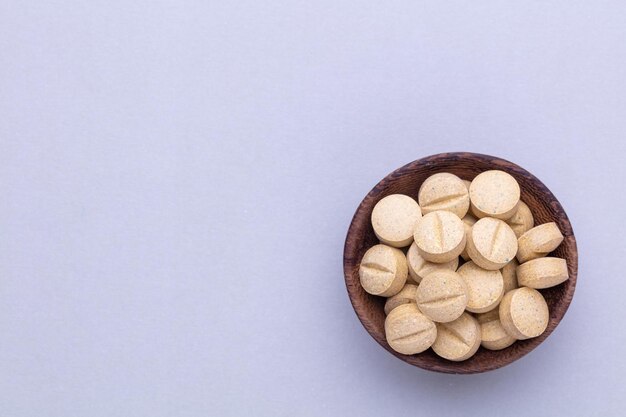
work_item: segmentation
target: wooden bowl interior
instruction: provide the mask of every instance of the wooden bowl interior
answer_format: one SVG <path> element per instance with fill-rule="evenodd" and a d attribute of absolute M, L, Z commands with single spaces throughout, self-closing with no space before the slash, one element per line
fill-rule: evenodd
<path fill-rule="evenodd" d="M 496 157 L 470 153 L 449 153 L 435 155 L 415 161 L 393 172 L 377 184 L 365 198 L 357 209 L 349 229 L 344 250 L 344 270 L 347 289 L 355 311 L 364 326 L 376 341 L 395 356 L 411 364 L 427 370 L 449 373 L 479 373 L 502 367 L 522 357 L 544 341 L 556 327 L 564 315 L 573 297 L 577 275 L 577 248 L 571 225 L 561 205 L 551 192 L 534 176 L 522 168 L 508 161 Z M 490 351 L 481 347 L 473 357 L 463 362 L 452 362 L 439 357 L 430 349 L 418 355 L 403 355 L 392 350 L 385 340 L 384 325 L 385 315 L 383 309 L 385 298 L 370 295 L 363 290 L 359 282 L 358 270 L 360 261 L 366 250 L 378 242 L 371 225 L 370 217 L 374 205 L 385 196 L 397 193 L 406 194 L 417 200 L 418 190 L 423 181 L 432 174 L 440 172 L 450 172 L 463 179 L 472 180 L 477 174 L 490 169 L 504 170 L 514 176 L 521 186 L 521 199 L 530 207 L 537 225 L 553 221 L 557 223 L 565 238 L 562 244 L 550 255 L 566 259 L 570 277 L 565 283 L 541 291 L 549 305 L 550 317 L 547 330 L 539 337 L 514 343 L 511 347 L 498 351 Z"/>

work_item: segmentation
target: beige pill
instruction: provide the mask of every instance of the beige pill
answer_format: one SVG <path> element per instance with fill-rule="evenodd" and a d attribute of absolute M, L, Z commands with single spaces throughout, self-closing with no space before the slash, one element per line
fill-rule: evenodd
<path fill-rule="evenodd" d="M 486 313 L 479 314 L 476 316 L 481 328 L 481 345 L 485 348 L 491 350 L 500 350 L 505 348 L 514 343 L 516 339 L 507 334 L 499 319 L 499 311 L 497 308 Z"/>
<path fill-rule="evenodd" d="M 414 303 L 416 302 L 416 296 L 417 286 L 412 284 L 406 284 L 399 293 L 387 299 L 384 308 L 385 314 L 389 314 L 393 309 L 403 304 Z"/>
<path fill-rule="evenodd" d="M 513 231 L 504 221 L 497 219 L 487 217 L 478 220 L 470 230 L 467 240 L 467 252 L 471 259 L 479 266 L 485 269 L 492 270 L 500 269 L 515 257 L 518 249 L 517 240 Z"/>
<path fill-rule="evenodd" d="M 444 263 L 435 263 L 427 261 L 420 255 L 415 243 L 413 243 L 407 253 L 407 259 L 409 275 L 408 281 L 418 283 L 428 274 L 437 270 L 445 269 L 447 270 L 456 271 L 459 261 L 457 256 L 451 261 Z"/>
<path fill-rule="evenodd" d="M 469 208 L 469 193 L 465 185 L 461 179 L 455 175 L 448 173 L 437 173 L 427 178 L 419 189 L 418 198 L 419 204 L 424 215 L 434 211 L 441 210 L 449 211 L 461 218 L 466 214 Z"/>
<path fill-rule="evenodd" d="M 507 222 L 514 232 L 517 238 L 518 238 L 527 231 L 531 229 L 534 225 L 534 219 L 532 213 L 530 209 L 524 202 L 520 200 L 517 211 L 515 213 Z"/>
<path fill-rule="evenodd" d="M 542 334 L 547 327 L 549 319 L 549 313 L 547 304 L 543 296 L 537 290 L 526 287 L 521 287 L 506 293 L 500 304 L 499 310 L 500 320 L 506 332 L 513 337 L 520 340 L 536 337 Z"/>
<path fill-rule="evenodd" d="M 567 264 L 565 259 L 550 257 L 543 257 L 526 262 L 517 267 L 517 278 L 520 285 L 538 289 L 548 288 L 560 284 L 569 278 Z"/>
<path fill-rule="evenodd" d="M 564 238 L 555 222 L 550 222 L 535 227 L 529 230 L 518 239 L 518 247 L 517 258 L 521 264 L 530 260 L 545 256 L 560 245 Z"/>
<path fill-rule="evenodd" d="M 424 277 L 416 291 L 416 297 L 417 305 L 422 313 L 431 319 L 437 322 L 450 322 L 456 319 L 462 314 L 466 307 L 468 299 L 466 286 L 462 278 L 455 272 L 448 270 L 440 270 L 431 273 Z"/>
<path fill-rule="evenodd" d="M 437 337 L 437 329 L 434 323 L 419 311 L 417 305 L 413 303 L 401 305 L 392 310 L 385 320 L 385 332 L 387 341 L 392 349 L 400 353 L 409 355 L 423 352 L 431 346 Z"/>
<path fill-rule="evenodd" d="M 405 256 L 401 250 L 382 244 L 378 244 L 367 250 L 362 259 L 359 269 L 360 282 L 365 291 L 371 294 L 387 297 L 395 295 L 402 289 L 405 284 L 408 273 L 408 268 Z"/>
<path fill-rule="evenodd" d="M 490 170 L 482 173 L 475 177 L 470 186 L 469 193 L 472 212 L 476 217 L 481 218 L 488 216 L 505 220 L 513 216 L 517 209 L 520 198 L 520 188 L 514 177 L 504 171 L 494 170 Z"/>
<path fill-rule="evenodd" d="M 414 236 L 416 245 L 421 256 L 428 261 L 438 263 L 443 263 L 451 261 L 460 255 L 464 248 L 466 243 L 465 230 L 463 223 L 456 215 L 450 212 L 438 210 L 427 214 L 417 221 Z"/>
<path fill-rule="evenodd" d="M 503 296 L 504 290 L 503 278 L 501 272 L 498 270 L 489 271 L 479 267 L 474 262 L 470 261 L 461 266 L 457 271 L 465 283 L 467 290 L 467 304 L 466 309 L 471 312 L 478 313 L 483 313 L 494 309 L 498 304 Z"/>
<path fill-rule="evenodd" d="M 470 230 L 472 226 L 476 223 L 477 219 L 473 215 L 468 213 L 467 215 L 463 217 L 462 221 L 463 221 L 466 234 L 466 239 L 468 235 L 469 237 Z M 467 252 L 467 246 L 466 246 L 461 254 L 461 257 L 466 261 L 470 260 L 469 254 Z"/>
<path fill-rule="evenodd" d="M 413 240 L 413 233 L 417 220 L 422 217 L 420 208 L 415 200 L 408 196 L 400 194 L 394 194 L 381 199 L 375 206 L 372 212 L 371 220 L 374 231 L 379 240 L 384 243 L 394 247 L 404 247 L 409 245 Z"/>
<path fill-rule="evenodd" d="M 459 318 L 452 322 L 444 323 L 437 323 L 437 336 L 432 346 L 434 352 L 438 355 L 446 359 L 453 361 L 462 361 L 467 359 L 474 355 L 480 346 L 481 340 L 481 335 L 480 326 L 475 318 L 467 313 L 463 313 Z"/>
<path fill-rule="evenodd" d="M 518 261 L 514 258 L 500 270 L 502 274 L 504 285 L 504 294 L 518 287 L 518 285 L 516 269 L 519 265 Z"/>

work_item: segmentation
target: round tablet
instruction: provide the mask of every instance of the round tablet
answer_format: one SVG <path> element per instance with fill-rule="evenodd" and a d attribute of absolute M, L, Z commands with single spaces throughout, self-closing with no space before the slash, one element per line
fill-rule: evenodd
<path fill-rule="evenodd" d="M 410 355 L 422 352 L 429 348 L 435 340 L 437 335 L 437 329 L 434 323 L 419 311 L 418 307 L 413 303 L 401 305 L 392 310 L 385 320 L 385 329 L 386 339 L 392 349 L 400 353 Z"/>
<path fill-rule="evenodd" d="M 461 218 L 466 214 L 469 208 L 469 193 L 465 185 L 461 179 L 455 175 L 450 173 L 437 173 L 427 178 L 423 183 L 419 190 L 418 197 L 418 201 L 424 215 L 434 211 L 441 210 L 449 211 Z"/>
<path fill-rule="evenodd" d="M 518 247 L 517 258 L 521 264 L 530 260 L 545 256 L 557 248 L 564 239 L 564 237 L 555 222 L 550 222 L 535 227 L 529 230 L 518 239 Z"/>
<path fill-rule="evenodd" d="M 382 244 L 378 244 L 367 250 L 362 259 L 359 269 L 360 282 L 365 291 L 371 294 L 387 297 L 392 296 L 399 292 L 405 284 L 408 273 L 408 268 L 404 254 L 401 250 L 387 246 Z"/>
<path fill-rule="evenodd" d="M 441 210 L 428 213 L 416 222 L 414 237 L 417 248 L 421 256 L 428 261 L 438 263 L 443 263 L 451 261 L 460 255 L 464 248 L 466 243 L 465 230 L 462 221 L 454 214 L 450 212 Z"/>
<path fill-rule="evenodd" d="M 492 218 L 486 217 L 477 221 L 471 229 L 467 239 L 467 251 L 472 260 L 479 266 L 485 269 L 492 270 L 500 269 L 507 264 L 510 260 L 514 258 L 518 248 L 517 240 L 513 231 L 504 221 Z"/>
<path fill-rule="evenodd" d="M 458 273 L 464 281 L 467 289 L 468 298 L 466 309 L 471 312 L 478 313 L 483 313 L 491 310 L 495 308 L 503 297 L 504 291 L 504 285 L 501 272 L 498 270 L 489 271 L 479 267 L 471 261 L 464 264 L 459 268 Z"/>
<path fill-rule="evenodd" d="M 517 211 L 515 213 L 507 222 L 514 232 L 517 238 L 518 238 L 527 231 L 531 229 L 534 225 L 534 219 L 529 207 L 522 201 L 520 200 Z"/>
<path fill-rule="evenodd" d="M 385 314 L 389 314 L 393 309 L 403 304 L 414 303 L 416 302 L 416 296 L 417 286 L 412 284 L 406 284 L 399 293 L 387 299 L 384 308 Z"/>
<path fill-rule="evenodd" d="M 466 286 L 462 278 L 455 272 L 448 270 L 440 270 L 428 274 L 421 282 L 416 292 L 416 299 L 417 305 L 421 312 L 434 321 L 439 322 L 449 322 L 455 320 L 462 314 L 466 307 L 468 299 Z"/>
<path fill-rule="evenodd" d="M 504 284 L 504 294 L 518 287 L 518 285 L 516 269 L 519 265 L 517 259 L 513 258 L 510 262 L 505 265 L 500 271 L 502 275 Z"/>
<path fill-rule="evenodd" d="M 544 257 L 529 261 L 517 267 L 517 278 L 520 285 L 532 288 L 539 289 L 547 288 L 555 286 L 565 281 L 569 278 L 567 264 L 565 259 L 550 257 Z"/>
<path fill-rule="evenodd" d="M 507 334 L 519 340 L 536 337 L 542 334 L 547 327 L 549 319 L 549 313 L 547 304 L 543 296 L 537 290 L 526 287 L 522 287 L 506 293 L 500 304 L 499 310 L 500 320 Z"/>
<path fill-rule="evenodd" d="M 432 346 L 434 352 L 438 355 L 446 359 L 453 361 L 460 361 L 468 359 L 475 354 L 479 347 L 481 342 L 481 336 L 480 327 L 476 319 L 467 313 L 463 313 L 459 318 L 452 322 L 444 323 L 437 323 L 437 336 Z"/>
<path fill-rule="evenodd" d="M 481 328 L 481 345 L 485 348 L 491 350 L 500 350 L 505 348 L 514 343 L 516 339 L 507 334 L 499 319 L 499 311 L 497 308 L 486 313 L 479 314 L 476 316 Z"/>
<path fill-rule="evenodd" d="M 421 209 L 415 200 L 408 196 L 400 194 L 394 194 L 383 198 L 376 204 L 372 212 L 371 220 L 374 231 L 379 240 L 384 243 L 394 247 L 404 247 L 409 245 L 413 240 L 413 233 L 416 222 L 421 216 Z"/>
<path fill-rule="evenodd" d="M 520 188 L 514 177 L 504 171 L 496 170 L 490 170 L 482 173 L 475 177 L 471 183 L 469 192 L 472 211 L 479 219 L 487 216 L 506 220 L 513 216 L 517 209 L 520 198 Z"/>
<path fill-rule="evenodd" d="M 469 213 L 461 219 L 463 221 L 466 234 L 466 239 L 468 235 L 469 236 L 470 231 L 474 224 L 476 223 L 477 219 L 471 214 Z M 467 252 L 467 246 L 463 251 L 460 256 L 466 261 L 470 260 L 469 254 Z"/>
<path fill-rule="evenodd" d="M 435 271 L 444 269 L 454 271 L 456 271 L 459 261 L 457 256 L 451 261 L 444 263 L 435 263 L 427 261 L 420 255 L 415 242 L 414 242 L 409 249 L 407 253 L 407 259 L 409 274 L 409 281 L 416 283 L 418 283 L 428 274 Z"/>

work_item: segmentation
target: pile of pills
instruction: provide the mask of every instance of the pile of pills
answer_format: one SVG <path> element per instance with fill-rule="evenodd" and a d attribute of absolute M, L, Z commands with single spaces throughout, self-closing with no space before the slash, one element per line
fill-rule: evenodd
<path fill-rule="evenodd" d="M 486 349 L 501 350 L 517 341 L 542 335 L 548 325 L 549 313 L 546 301 L 538 290 L 558 285 L 569 278 L 566 260 L 547 256 L 559 246 L 564 238 L 555 222 L 535 226 L 531 210 L 520 198 L 520 186 L 507 172 L 492 170 L 481 173 L 470 182 L 449 173 L 434 174 L 423 183 L 418 192 L 418 202 L 406 195 L 394 194 L 381 199 L 374 207 L 371 218 L 373 229 L 380 242 L 366 251 L 361 261 L 359 272 L 361 285 L 368 293 L 387 298 L 385 305 L 385 330 L 387 342 L 396 351 L 403 354 L 416 354 L 431 348 L 438 355 L 451 361 L 463 361 L 473 356 L 481 345 Z"/>

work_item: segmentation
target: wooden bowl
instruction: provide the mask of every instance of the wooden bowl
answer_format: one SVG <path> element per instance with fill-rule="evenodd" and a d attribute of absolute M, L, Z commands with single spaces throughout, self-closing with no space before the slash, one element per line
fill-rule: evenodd
<path fill-rule="evenodd" d="M 480 373 L 500 368 L 524 356 L 544 341 L 558 325 L 566 312 L 574 294 L 577 277 L 578 259 L 576 242 L 572 227 L 562 206 L 546 186 L 529 172 L 511 162 L 492 156 L 470 153 L 444 153 L 427 157 L 410 163 L 394 171 L 378 183 L 367 195 L 356 210 L 347 234 L 344 250 L 344 273 L 347 290 L 354 309 L 362 324 L 374 339 L 389 352 L 407 363 L 425 369 L 438 372 L 463 374 Z M 417 355 L 403 355 L 392 350 L 385 338 L 384 324 L 385 316 L 383 309 L 385 298 L 371 295 L 365 292 L 360 284 L 358 271 L 360 262 L 366 250 L 379 242 L 372 229 L 370 218 L 374 205 L 385 196 L 397 193 L 406 194 L 417 200 L 418 190 L 423 181 L 432 174 L 440 172 L 450 172 L 463 179 L 472 180 L 478 173 L 494 169 L 503 170 L 515 177 L 521 188 L 521 198 L 531 209 L 536 225 L 552 221 L 556 222 L 565 238 L 563 243 L 550 255 L 566 259 L 570 278 L 558 286 L 541 290 L 549 306 L 550 316 L 546 331 L 539 337 L 515 342 L 511 347 L 498 351 L 490 351 L 481 347 L 475 355 L 466 361 L 458 362 L 449 361 L 436 355 L 431 349 Z"/>

